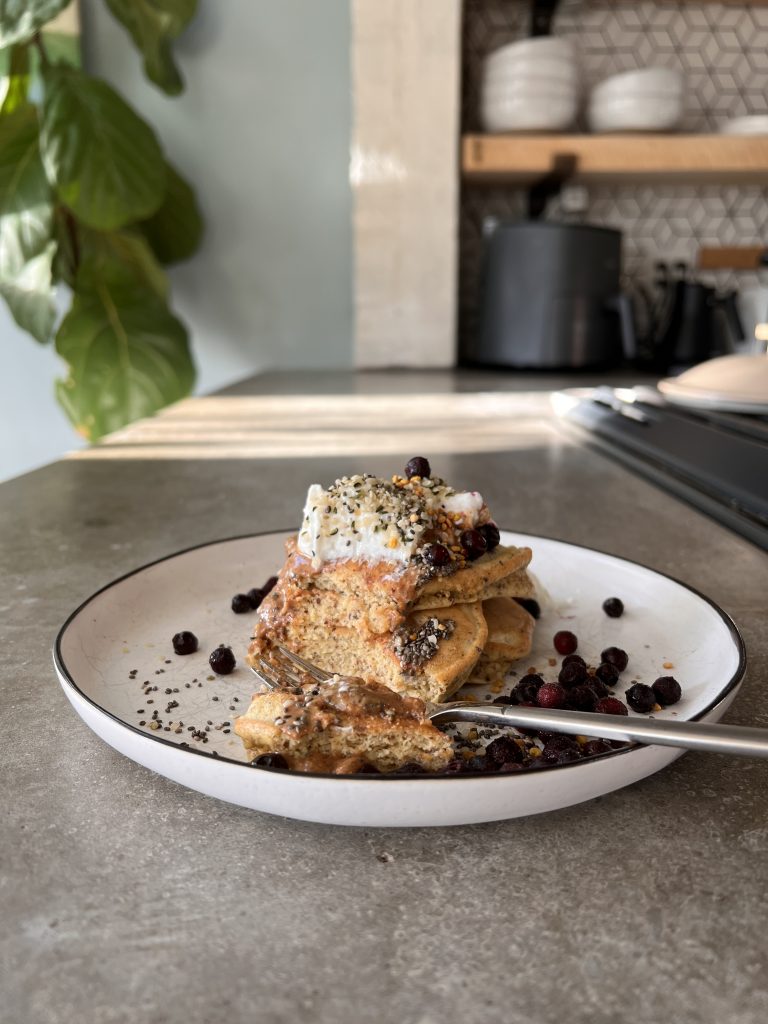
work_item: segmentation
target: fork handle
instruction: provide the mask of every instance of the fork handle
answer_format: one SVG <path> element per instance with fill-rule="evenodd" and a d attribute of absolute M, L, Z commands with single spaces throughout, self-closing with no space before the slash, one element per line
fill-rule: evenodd
<path fill-rule="evenodd" d="M 683 721 L 662 720 L 514 706 L 479 706 L 473 703 L 455 702 L 430 713 L 431 722 L 438 724 L 454 721 L 464 721 L 499 726 L 514 726 L 601 738 L 661 745 L 735 755 L 768 758 L 768 729 Z"/>

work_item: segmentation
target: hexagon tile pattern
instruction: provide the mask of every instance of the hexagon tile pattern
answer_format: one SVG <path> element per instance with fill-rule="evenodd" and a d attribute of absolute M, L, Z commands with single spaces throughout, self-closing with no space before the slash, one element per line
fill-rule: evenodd
<path fill-rule="evenodd" d="M 686 82 L 686 106 L 681 131 L 714 132 L 729 118 L 750 114 L 768 114 L 768 6 L 743 6 L 736 3 L 697 3 L 666 0 L 618 0 L 562 0 L 554 20 L 553 33 L 572 38 L 579 52 L 585 91 L 608 75 L 658 64 L 682 69 Z M 619 228 L 624 232 L 624 268 L 630 279 L 650 279 L 655 259 L 694 261 L 700 245 L 768 244 L 768 189 L 755 186 L 602 186 L 589 188 L 589 207 L 579 220 Z M 462 131 L 479 131 L 479 92 L 483 58 L 495 49 L 527 34 L 531 10 L 527 0 L 465 0 L 463 40 Z M 483 224 L 488 220 L 521 217 L 523 194 L 517 188 L 464 186 L 461 193 L 459 334 L 466 340 L 476 330 L 478 285 L 483 252 Z M 755 284 L 753 275 L 711 275 L 712 282 L 724 286 Z M 558 203 L 552 203 L 548 215 L 562 216 Z"/>

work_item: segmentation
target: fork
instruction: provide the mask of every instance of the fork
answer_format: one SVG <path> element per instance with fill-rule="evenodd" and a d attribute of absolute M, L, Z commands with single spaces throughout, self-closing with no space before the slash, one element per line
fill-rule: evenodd
<path fill-rule="evenodd" d="M 695 722 L 662 720 L 506 705 L 480 705 L 469 701 L 438 704 L 426 702 L 427 717 L 436 725 L 459 721 L 498 727 L 517 727 L 659 745 L 752 757 L 768 758 L 768 730 L 756 728 Z M 270 689 L 276 690 L 303 685 L 302 673 L 321 684 L 334 676 L 277 644 L 271 650 L 276 653 L 272 662 L 260 657 L 257 668 L 251 670 Z M 356 677 L 336 676 L 353 684 L 364 682 Z"/>

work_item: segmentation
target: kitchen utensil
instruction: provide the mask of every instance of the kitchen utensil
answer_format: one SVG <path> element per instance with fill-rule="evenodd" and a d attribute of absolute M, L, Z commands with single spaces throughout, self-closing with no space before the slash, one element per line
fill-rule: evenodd
<path fill-rule="evenodd" d="M 574 735 L 588 735 L 607 739 L 647 743 L 742 756 L 768 758 L 768 729 L 674 721 L 505 705 L 479 705 L 475 702 L 458 701 L 440 705 L 427 702 L 427 715 L 433 723 L 465 722 L 498 727 L 524 727 Z M 268 688 L 277 690 L 296 687 L 302 683 L 302 672 L 318 682 L 328 681 L 332 675 L 278 644 L 273 650 L 273 661 L 260 660 L 255 674 Z M 353 677 L 339 676 L 351 685 L 364 684 L 364 680 Z"/>
<path fill-rule="evenodd" d="M 587 120 L 592 131 L 600 132 L 641 131 L 667 131 L 676 127 L 682 118 L 684 85 L 683 78 L 678 70 L 661 67 L 653 67 L 614 75 L 592 88 L 587 107 Z"/>
<path fill-rule="evenodd" d="M 635 356 L 635 343 L 629 299 L 620 286 L 621 234 L 616 230 L 600 227 L 531 220 L 499 223 L 487 241 L 480 302 L 481 322 L 478 338 L 465 341 L 461 356 L 466 363 L 481 365 L 543 368 L 609 366 Z"/>

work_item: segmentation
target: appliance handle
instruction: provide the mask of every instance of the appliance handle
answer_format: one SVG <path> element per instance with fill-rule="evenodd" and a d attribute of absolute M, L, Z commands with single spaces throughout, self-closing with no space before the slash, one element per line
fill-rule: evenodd
<path fill-rule="evenodd" d="M 606 302 L 606 309 L 618 314 L 621 336 L 623 354 L 626 360 L 631 361 L 635 360 L 637 356 L 637 342 L 635 328 L 634 313 L 632 308 L 630 296 L 624 292 L 620 292 Z"/>

